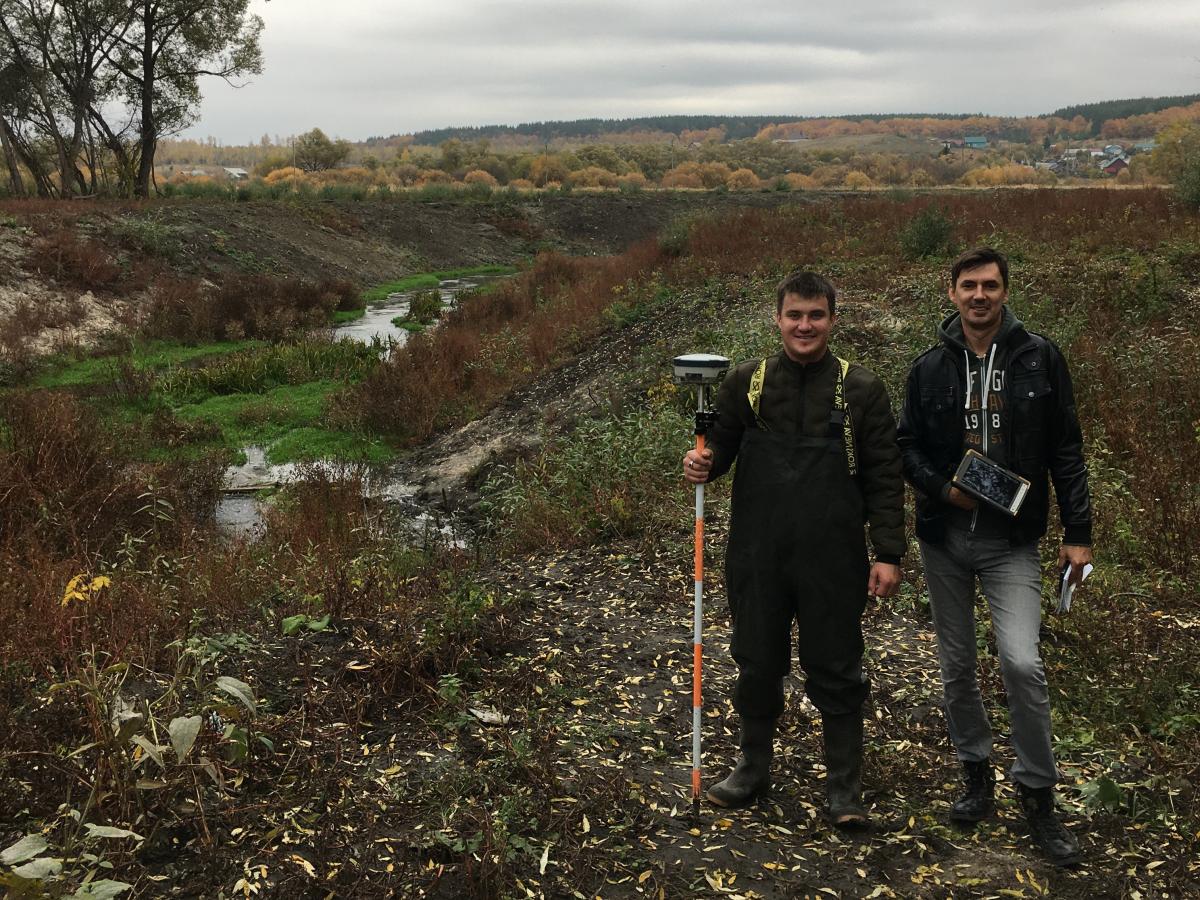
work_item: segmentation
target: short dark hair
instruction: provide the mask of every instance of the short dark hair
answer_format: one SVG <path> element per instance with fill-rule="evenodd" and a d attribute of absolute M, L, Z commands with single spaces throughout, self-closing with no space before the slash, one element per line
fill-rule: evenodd
<path fill-rule="evenodd" d="M 795 294 L 805 299 L 814 299 L 824 297 L 827 301 L 830 316 L 836 315 L 836 290 L 828 280 L 819 274 L 806 270 L 795 270 L 777 285 L 777 314 L 781 313 L 785 295 Z"/>
<path fill-rule="evenodd" d="M 955 287 L 961 273 L 993 263 L 997 265 L 1001 275 L 1004 288 L 1007 290 L 1009 283 L 1008 260 L 1001 252 L 991 247 L 981 246 L 969 250 L 960 255 L 954 262 L 951 273 L 951 288 Z"/>

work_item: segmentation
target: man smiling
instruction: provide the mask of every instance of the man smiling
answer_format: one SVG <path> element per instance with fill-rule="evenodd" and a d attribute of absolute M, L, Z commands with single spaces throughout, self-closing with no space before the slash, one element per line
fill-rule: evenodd
<path fill-rule="evenodd" d="M 717 478 L 737 461 L 725 578 L 733 624 L 731 650 L 739 671 L 732 701 L 741 721 L 740 759 L 729 777 L 707 790 L 708 801 L 723 807 L 746 806 L 769 789 L 774 735 L 784 704 L 783 679 L 790 669 L 792 622 L 799 622 L 797 653 L 806 676 L 805 691 L 822 715 L 828 811 L 834 823 L 842 827 L 865 826 L 868 817 L 861 799 L 863 732 L 862 706 L 869 688 L 862 670 L 861 617 L 868 594 L 885 597 L 895 593 L 906 543 L 903 528 L 903 485 L 891 406 L 882 382 L 866 369 L 841 361 L 827 347 L 836 319 L 836 292 L 825 278 L 810 272 L 794 272 L 777 287 L 775 319 L 783 349 L 769 358 L 741 363 L 722 383 L 717 399 L 718 419 L 708 434 L 710 449 L 685 455 L 684 476 L 693 485 Z M 868 523 L 876 561 L 869 565 L 863 522 Z"/>
<path fill-rule="evenodd" d="M 1050 340 L 1026 330 L 1008 308 L 1008 263 L 1000 252 L 984 246 L 965 253 L 954 263 L 948 293 L 956 310 L 939 327 L 940 344 L 916 359 L 909 374 L 899 432 L 905 475 L 918 494 L 916 524 L 936 634 L 949 733 L 963 768 L 964 793 L 953 803 L 949 818 L 960 823 L 978 822 L 993 812 L 995 780 L 991 762 L 992 734 L 977 682 L 974 586 L 977 576 L 989 605 L 1010 714 L 1012 746 L 1016 758 L 1012 774 L 1034 841 L 1055 865 L 1071 865 L 1081 858 L 1077 842 L 1056 817 L 1052 791 L 1058 777 L 1052 748 L 1048 691 L 1039 645 L 1041 589 L 1039 540 L 1046 530 L 1049 500 L 1047 473 L 1053 481 L 1064 533 L 1058 560 L 1077 584 L 1090 557 L 1091 509 L 1081 435 L 1069 373 L 1061 352 Z M 950 480 L 966 451 L 972 450 L 1031 482 L 1016 515 L 978 502 Z"/>

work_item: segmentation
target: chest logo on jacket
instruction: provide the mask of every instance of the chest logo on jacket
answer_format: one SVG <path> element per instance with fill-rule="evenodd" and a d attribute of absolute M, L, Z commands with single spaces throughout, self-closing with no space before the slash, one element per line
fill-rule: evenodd
<path fill-rule="evenodd" d="M 968 448 L 982 451 L 985 431 L 984 424 L 986 415 L 986 430 L 988 447 L 998 447 L 1003 443 L 1002 424 L 1002 414 L 1005 407 L 1004 389 L 1006 374 L 1004 370 L 992 370 L 991 375 L 985 412 L 980 388 L 981 374 L 978 369 L 972 368 L 967 371 L 966 397 L 964 415 L 965 443 Z"/>

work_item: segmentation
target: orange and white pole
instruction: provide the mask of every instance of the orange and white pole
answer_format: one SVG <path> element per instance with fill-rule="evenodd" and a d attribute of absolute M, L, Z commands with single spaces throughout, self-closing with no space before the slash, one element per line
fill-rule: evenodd
<path fill-rule="evenodd" d="M 701 782 L 701 740 L 702 678 L 703 576 L 704 522 L 704 483 L 695 485 L 694 587 L 693 656 L 693 683 L 692 790 L 693 812 L 698 817 L 700 810 Z M 697 385 L 697 418 L 696 451 L 702 455 L 705 448 L 705 438 L 702 425 L 705 419 L 705 386 Z"/>
<path fill-rule="evenodd" d="M 692 702 L 693 733 L 692 746 L 692 798 L 694 815 L 699 816 L 701 792 L 701 757 L 702 667 L 704 510 L 704 483 L 695 484 L 694 591 L 693 639 L 693 679 Z M 715 413 L 707 408 L 707 388 L 718 383 L 728 370 L 730 361 L 723 356 L 702 353 L 684 355 L 673 358 L 673 381 L 679 385 L 694 385 L 696 389 L 697 409 L 695 420 L 696 452 L 703 455 L 705 448 L 705 434 L 715 419 Z"/>

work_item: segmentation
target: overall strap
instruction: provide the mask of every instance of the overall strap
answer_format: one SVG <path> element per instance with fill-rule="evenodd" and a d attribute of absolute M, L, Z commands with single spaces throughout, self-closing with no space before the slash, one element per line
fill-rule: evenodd
<path fill-rule="evenodd" d="M 747 399 L 760 429 L 765 430 L 771 430 L 760 414 L 760 404 L 766 369 L 767 361 L 765 357 L 759 364 L 753 373 L 747 395 Z"/>
<path fill-rule="evenodd" d="M 857 474 L 857 465 L 851 413 L 845 401 L 844 383 L 849 367 L 849 361 L 837 357 L 837 376 L 835 384 L 833 408 L 830 417 L 830 438 L 836 440 L 840 436 L 844 445 L 849 474 L 853 476 Z"/>
<path fill-rule="evenodd" d="M 849 368 L 849 362 L 839 357 L 835 357 L 838 364 L 833 406 L 830 418 L 830 436 L 836 440 L 840 436 L 844 445 L 849 473 L 853 476 L 857 474 L 857 465 L 851 413 L 845 402 L 844 382 Z M 760 404 L 768 359 L 764 358 L 759 364 L 752 375 L 747 395 L 747 399 L 759 428 L 768 432 L 770 428 L 760 414 Z"/>

